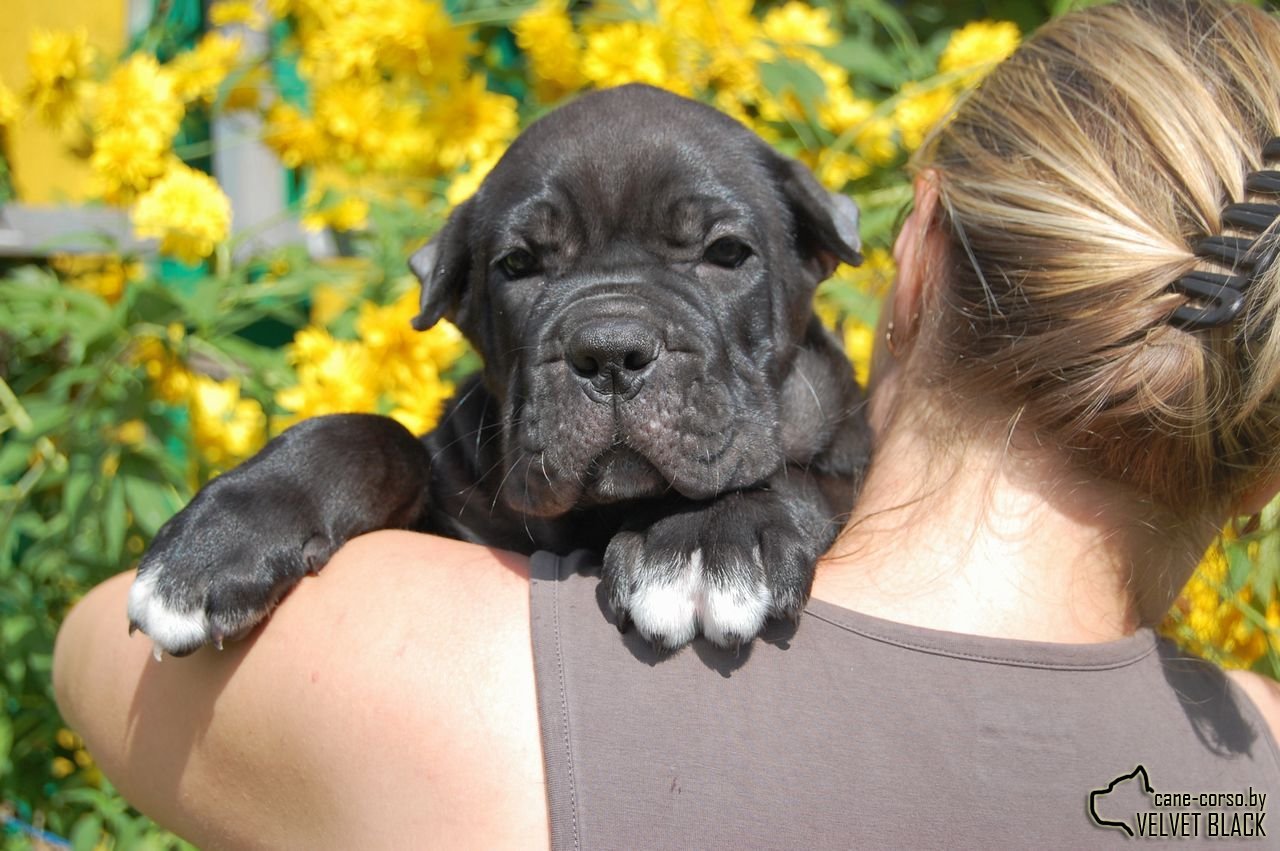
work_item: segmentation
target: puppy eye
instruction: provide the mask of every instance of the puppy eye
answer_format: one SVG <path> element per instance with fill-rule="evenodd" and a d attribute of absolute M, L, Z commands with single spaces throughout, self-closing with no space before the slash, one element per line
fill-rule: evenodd
<path fill-rule="evenodd" d="M 703 260 L 726 269 L 735 269 L 742 265 L 753 253 L 751 247 L 741 240 L 734 237 L 722 237 L 714 242 L 704 250 Z"/>
<path fill-rule="evenodd" d="M 538 261 L 531 253 L 523 249 L 515 249 L 504 256 L 498 261 L 498 265 L 507 277 L 514 280 L 530 276 L 538 270 Z"/>

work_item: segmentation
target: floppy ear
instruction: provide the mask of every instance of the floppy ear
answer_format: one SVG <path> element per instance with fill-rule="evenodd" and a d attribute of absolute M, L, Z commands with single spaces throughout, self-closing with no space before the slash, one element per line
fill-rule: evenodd
<path fill-rule="evenodd" d="M 851 198 L 841 194 L 827 191 L 803 164 L 790 158 L 780 158 L 777 175 L 778 185 L 792 210 L 795 219 L 796 235 L 802 255 L 807 263 L 813 264 L 819 281 L 830 276 L 840 261 L 854 265 L 861 264 L 858 208 Z"/>
<path fill-rule="evenodd" d="M 446 315 L 452 316 L 457 312 L 464 291 L 470 263 L 470 255 L 467 236 L 470 213 L 470 202 L 463 202 L 450 216 L 443 229 L 429 242 L 410 256 L 409 267 L 421 283 L 420 312 L 412 321 L 413 328 L 420 331 L 430 328 Z"/>

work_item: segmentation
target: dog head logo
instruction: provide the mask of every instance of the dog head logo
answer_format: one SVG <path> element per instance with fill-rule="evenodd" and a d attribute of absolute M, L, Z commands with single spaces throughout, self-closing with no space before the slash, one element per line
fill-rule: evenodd
<path fill-rule="evenodd" d="M 1089 797 L 1089 814 L 1096 825 L 1123 831 L 1129 837 L 1134 836 L 1134 828 L 1126 818 L 1116 815 L 1122 813 L 1131 814 L 1151 809 L 1152 796 L 1155 791 L 1151 786 L 1145 767 L 1139 763 L 1133 771 L 1115 778 L 1104 788 L 1091 791 Z"/>

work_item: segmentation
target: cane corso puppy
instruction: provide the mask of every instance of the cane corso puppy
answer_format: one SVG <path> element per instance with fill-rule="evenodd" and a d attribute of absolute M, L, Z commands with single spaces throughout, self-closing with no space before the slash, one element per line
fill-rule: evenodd
<path fill-rule="evenodd" d="M 629 86 L 584 96 L 534 123 L 511 147 L 473 197 L 455 210 L 440 234 L 409 261 L 422 284 L 419 330 L 451 318 L 485 360 L 482 373 L 460 391 L 436 430 L 419 440 L 389 418 L 351 414 L 312 418 L 284 432 L 245 464 L 213 480 L 161 530 L 141 563 L 129 600 L 129 620 L 174 656 L 248 632 L 304 574 L 317 572 L 346 540 L 379 528 L 414 528 L 522 552 L 594 548 L 603 554 L 603 582 L 621 629 L 630 623 L 660 648 L 679 648 L 699 634 L 727 648 L 752 639 L 770 616 L 798 617 L 808 597 L 816 559 L 830 546 L 853 502 L 870 449 L 861 396 L 842 351 L 813 314 L 814 287 L 841 261 L 858 263 L 857 209 L 847 198 L 824 191 L 803 165 L 781 156 L 740 124 L 708 107 L 651 87 Z"/>

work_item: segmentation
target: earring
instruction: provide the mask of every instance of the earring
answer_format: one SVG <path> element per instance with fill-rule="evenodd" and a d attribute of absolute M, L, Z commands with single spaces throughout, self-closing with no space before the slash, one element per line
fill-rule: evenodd
<path fill-rule="evenodd" d="M 884 333 L 886 347 L 890 355 L 897 359 L 899 352 L 894 337 L 895 324 L 892 319 L 887 322 L 885 334 Z"/>

